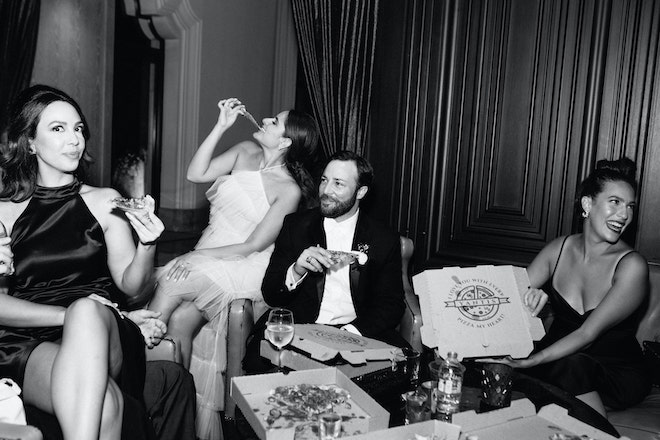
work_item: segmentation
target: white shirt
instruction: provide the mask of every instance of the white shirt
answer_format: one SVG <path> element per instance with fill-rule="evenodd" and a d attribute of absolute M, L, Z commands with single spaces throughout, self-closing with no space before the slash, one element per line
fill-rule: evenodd
<path fill-rule="evenodd" d="M 340 324 L 346 324 L 353 321 L 356 317 L 350 289 L 350 264 L 334 265 L 326 270 L 324 290 L 319 313 L 316 323 L 333 325 Z M 331 218 L 324 218 L 324 227 L 326 238 L 327 250 L 351 251 L 359 210 L 353 216 L 341 222 Z M 293 272 L 293 264 L 287 269 L 286 284 L 289 291 L 293 290 L 301 283 L 305 276 L 296 281 Z M 360 334 L 358 330 L 352 325 L 342 327 L 354 333 Z"/>

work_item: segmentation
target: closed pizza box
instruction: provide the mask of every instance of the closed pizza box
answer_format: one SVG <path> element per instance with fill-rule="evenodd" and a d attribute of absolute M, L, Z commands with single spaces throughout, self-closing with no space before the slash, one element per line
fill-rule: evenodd
<path fill-rule="evenodd" d="M 414 289 L 419 298 L 423 324 L 421 330 L 422 341 L 426 346 L 437 349 L 442 357 L 449 351 L 457 352 L 459 359 L 470 357 L 492 357 L 510 355 L 515 358 L 526 358 L 533 349 L 533 341 L 541 339 L 545 333 L 541 320 L 532 316 L 530 311 L 524 306 L 523 297 L 530 284 L 525 269 L 520 267 L 486 265 L 466 268 L 455 267 L 427 270 L 413 277 Z"/>
<path fill-rule="evenodd" d="M 574 439 L 575 438 L 595 440 L 613 440 L 617 438 L 568 415 L 568 410 L 555 404 L 551 404 L 543 407 L 536 413 L 534 404 L 527 399 L 520 399 L 511 402 L 510 407 L 478 414 L 474 411 L 461 412 L 453 415 L 452 422 L 461 427 L 461 433 L 460 440 L 467 440 L 473 436 L 481 440 L 508 440 L 512 439 L 545 440 L 556 438 Z"/>
<path fill-rule="evenodd" d="M 348 377 L 352 379 L 366 374 L 392 367 L 392 360 L 378 360 L 370 361 L 364 364 L 356 365 L 352 365 L 349 363 L 344 363 L 336 365 L 327 364 L 322 361 L 314 359 L 307 353 L 293 349 L 285 348 L 279 351 L 271 344 L 265 340 L 261 340 L 260 351 L 261 356 L 269 360 L 273 365 L 277 365 L 279 360 L 282 366 L 296 371 L 303 370 L 326 368 L 331 366 L 335 366 Z"/>
<path fill-rule="evenodd" d="M 334 411 L 342 415 L 342 436 L 356 435 L 387 428 L 389 423 L 389 413 L 372 398 L 335 367 L 321 369 L 290 372 L 286 374 L 280 373 L 236 377 L 232 379 L 230 394 L 250 425 L 261 440 L 283 440 L 300 439 L 318 439 L 318 423 L 312 418 L 301 417 L 299 412 L 289 410 L 273 398 L 273 392 L 278 386 L 311 385 L 329 385 L 338 387 L 348 392 L 349 396 L 345 403 L 334 405 Z"/>
<path fill-rule="evenodd" d="M 374 360 L 391 360 L 398 348 L 380 341 L 362 336 L 330 326 L 321 324 L 296 324 L 294 337 L 291 346 L 308 354 L 311 358 L 321 361 L 329 361 L 338 355 L 350 364 L 357 365 Z"/>
<path fill-rule="evenodd" d="M 460 435 L 460 426 L 435 420 L 428 421 L 402 426 L 392 428 L 349 437 L 352 440 L 406 440 L 410 439 L 415 440 L 435 440 L 439 439 L 448 440 L 458 440 Z"/>

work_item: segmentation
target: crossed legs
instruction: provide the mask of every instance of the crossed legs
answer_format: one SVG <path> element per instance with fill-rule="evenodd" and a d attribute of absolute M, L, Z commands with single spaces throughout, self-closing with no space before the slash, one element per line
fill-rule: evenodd
<path fill-rule="evenodd" d="M 45 342 L 36 347 L 29 358 L 26 367 L 23 391 L 25 401 L 47 412 L 55 414 L 61 426 L 64 438 L 79 440 L 95 439 L 112 440 L 120 438 L 123 406 L 123 398 L 119 388 L 112 378 L 119 373 L 122 363 L 122 351 L 116 321 L 111 311 L 96 301 L 84 298 L 76 301 L 67 309 L 61 344 Z"/>

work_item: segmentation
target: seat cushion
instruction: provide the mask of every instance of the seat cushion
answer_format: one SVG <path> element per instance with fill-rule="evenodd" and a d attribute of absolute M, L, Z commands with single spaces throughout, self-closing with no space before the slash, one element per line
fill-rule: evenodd
<path fill-rule="evenodd" d="M 617 430 L 620 434 L 636 440 L 656 440 L 660 431 L 660 387 L 654 386 L 650 394 L 640 403 L 630 408 L 624 410 L 608 412 L 608 418 L 610 422 Z"/>

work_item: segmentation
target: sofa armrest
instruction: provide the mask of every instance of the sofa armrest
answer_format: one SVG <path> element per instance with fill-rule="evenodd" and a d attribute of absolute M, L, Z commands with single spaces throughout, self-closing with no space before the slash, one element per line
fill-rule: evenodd
<path fill-rule="evenodd" d="M 401 335 L 411 346 L 415 350 L 421 353 L 423 349 L 420 330 L 422 324 L 422 320 L 419 300 L 414 291 L 410 281 L 408 268 L 414 251 L 414 245 L 411 239 L 401 236 L 402 272 L 405 306 L 404 314 L 399 325 L 399 331 Z"/>
<path fill-rule="evenodd" d="M 412 290 L 405 289 L 405 310 L 399 327 L 399 331 L 401 335 L 411 346 L 415 350 L 421 353 L 423 351 L 423 347 L 420 330 L 422 323 L 421 311 L 418 298 L 417 297 Z"/>
<path fill-rule="evenodd" d="M 234 418 L 235 414 L 235 403 L 230 396 L 231 378 L 241 376 L 245 374 L 242 365 L 242 361 L 245 356 L 246 350 L 246 341 L 252 330 L 254 322 L 254 308 L 251 300 L 247 299 L 235 299 L 230 304 L 228 315 L 227 342 L 227 360 L 226 375 L 225 398 L 225 416 L 229 418 Z"/>
<path fill-rule="evenodd" d="M 152 361 L 161 360 L 172 361 L 177 363 L 181 363 L 181 356 L 180 345 L 176 340 L 167 334 L 161 341 L 160 343 L 152 348 L 146 348 L 146 361 Z"/>
<path fill-rule="evenodd" d="M 4 440 L 43 440 L 42 432 L 36 427 L 28 425 L 19 425 L 0 422 L 0 438 Z"/>

